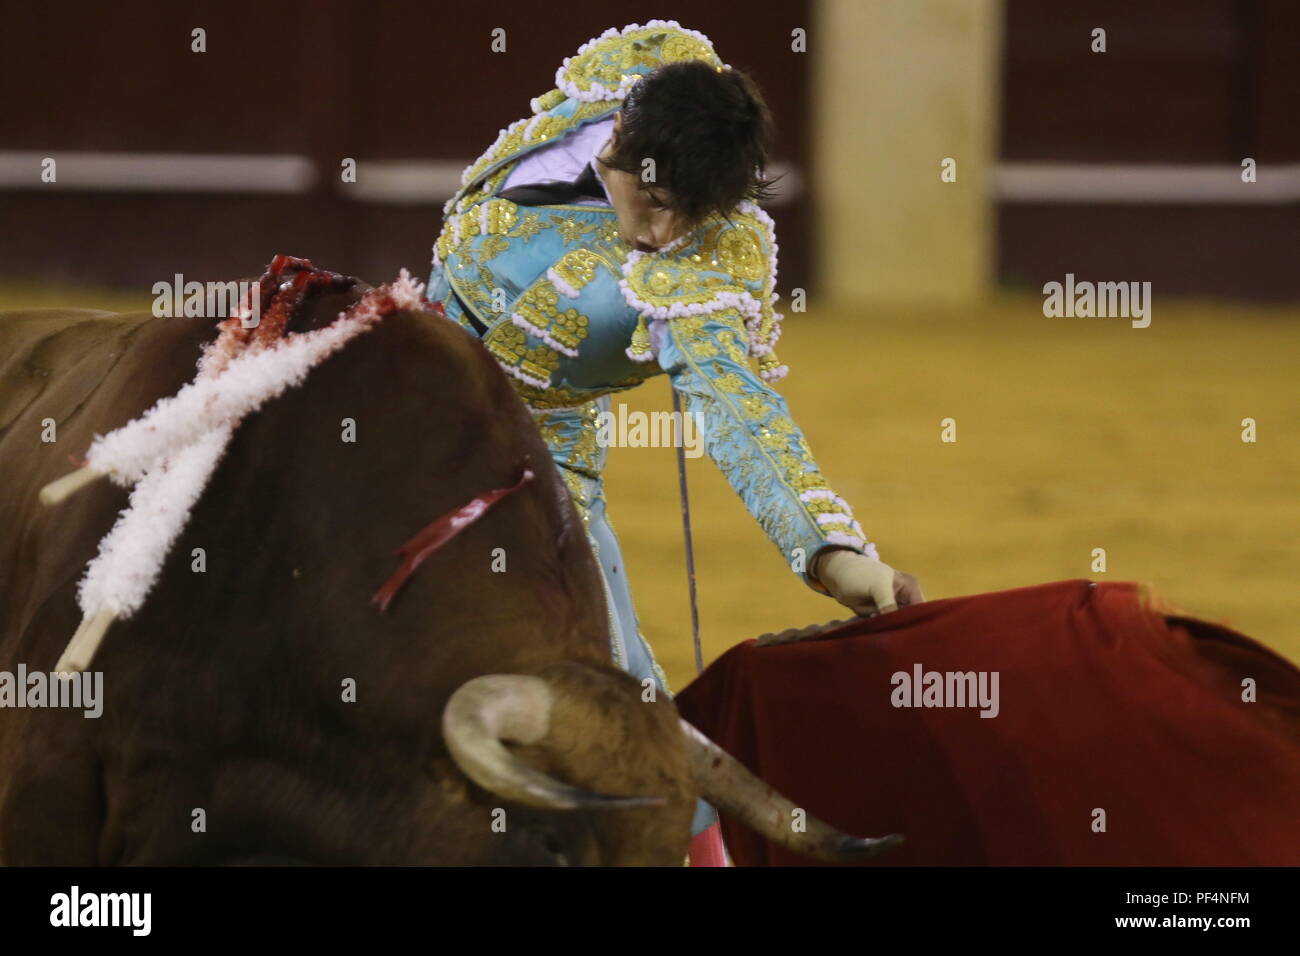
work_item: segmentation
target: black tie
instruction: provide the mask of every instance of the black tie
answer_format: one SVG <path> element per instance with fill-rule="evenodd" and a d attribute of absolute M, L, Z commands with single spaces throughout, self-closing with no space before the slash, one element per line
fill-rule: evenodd
<path fill-rule="evenodd" d="M 554 180 L 511 187 L 497 194 L 497 198 L 503 198 L 523 206 L 554 205 L 569 203 L 581 198 L 593 198 L 608 201 L 592 164 L 588 162 L 576 179 L 572 181 Z"/>

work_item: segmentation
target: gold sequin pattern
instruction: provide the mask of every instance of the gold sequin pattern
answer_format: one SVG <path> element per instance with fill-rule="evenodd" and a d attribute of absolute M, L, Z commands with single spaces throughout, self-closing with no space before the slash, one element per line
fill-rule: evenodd
<path fill-rule="evenodd" d="M 552 266 L 556 274 L 572 289 L 579 290 L 594 278 L 601 259 L 596 253 L 581 248 L 567 253 Z"/>
<path fill-rule="evenodd" d="M 709 44 L 682 31 L 668 27 L 655 26 L 597 40 L 584 52 L 571 58 L 563 70 L 564 78 L 582 91 L 590 90 L 596 83 L 609 90 L 617 90 L 625 76 L 632 72 L 647 72 L 664 63 L 685 60 L 703 60 L 717 67 L 724 65 Z"/>
<path fill-rule="evenodd" d="M 798 498 L 804 491 L 830 491 L 799 428 L 789 415 L 779 394 L 755 377 L 744 362 L 738 361 L 727 343 L 744 335 L 746 318 L 737 310 L 731 308 L 701 316 L 690 316 L 669 320 L 669 330 L 694 372 L 685 391 L 689 409 L 705 416 L 708 450 L 733 486 L 752 498 L 761 500 L 776 494 L 781 487 L 787 489 L 788 508 L 771 508 L 756 516 L 773 541 L 791 542 L 800 526 L 796 516 L 803 514 L 803 529 L 814 529 L 821 540 L 831 531 L 855 534 L 849 518 L 819 525 L 816 517 L 844 511 L 833 499 L 814 497 L 805 503 Z"/>
<path fill-rule="evenodd" d="M 708 304 L 716 301 L 720 293 L 747 294 L 757 299 L 770 292 L 768 251 L 760 236 L 760 225 L 753 215 L 737 211 L 731 215 L 732 225 L 718 215 L 704 222 L 682 248 L 670 254 L 643 256 L 634 263 L 627 277 L 629 287 L 638 299 L 655 308 Z"/>
<path fill-rule="evenodd" d="M 588 334 L 589 319 L 573 307 L 561 311 L 558 307 L 560 295 L 548 278 L 542 277 L 525 291 L 516 305 L 515 312 L 534 329 L 538 335 L 549 336 L 566 348 L 576 351 L 578 347 Z"/>
<path fill-rule="evenodd" d="M 501 364 L 515 368 L 537 380 L 548 381 L 559 366 L 559 357 L 555 350 L 546 346 L 528 347 L 525 332 L 507 320 L 498 323 L 484 339 L 484 343 Z"/>

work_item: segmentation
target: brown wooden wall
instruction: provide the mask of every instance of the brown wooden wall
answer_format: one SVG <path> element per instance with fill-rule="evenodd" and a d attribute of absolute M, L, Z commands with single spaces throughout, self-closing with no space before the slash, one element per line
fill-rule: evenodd
<path fill-rule="evenodd" d="M 301 196 L 130 194 L 109 195 L 65 190 L 0 191 L 0 276 L 147 285 L 178 272 L 199 279 L 256 274 L 275 252 L 307 256 L 330 268 L 382 282 L 403 266 L 424 277 L 441 219 L 441 203 L 412 206 L 370 204 L 341 197 L 337 177 L 341 159 L 474 159 L 496 138 L 499 128 L 530 113 L 529 99 L 550 89 L 561 60 L 607 28 L 656 18 L 676 20 L 711 37 L 724 60 L 753 74 L 775 113 L 779 130 L 775 158 L 803 166 L 807 159 L 807 59 L 789 50 L 790 29 L 809 24 L 807 0 L 750 0 L 743 20 L 720 4 L 671 4 L 674 10 L 627 0 L 567 0 L 562 4 L 482 3 L 427 0 L 272 2 L 254 0 L 185 3 L 147 0 L 130 3 L 7 4 L 4 17 L 1 149 L 37 151 L 57 158 L 61 150 L 303 154 L 322 172 L 317 187 Z M 809 224 L 804 204 L 773 208 L 782 247 L 781 287 L 806 283 Z M 197 25 L 207 29 L 208 53 L 190 53 L 190 30 Z M 490 53 L 491 29 L 507 30 L 507 53 Z"/>
<path fill-rule="evenodd" d="M 404 265 L 423 276 L 440 220 L 440 204 L 384 205 L 346 199 L 336 184 L 340 159 L 473 159 L 508 122 L 528 113 L 528 99 L 549 88 L 560 59 L 609 26 L 670 17 L 711 36 L 726 61 L 753 72 L 773 107 L 779 129 L 776 157 L 806 171 L 810 148 L 807 57 L 789 51 L 790 29 L 811 24 L 810 0 L 753 0 L 742 8 L 704 3 L 649 5 L 627 0 L 567 0 L 545 16 L 536 3 L 427 0 L 275 2 L 138 0 L 7 5 L 0 26 L 0 148 L 56 156 L 66 150 L 304 154 L 321 174 L 312 192 L 295 196 L 75 192 L 67 189 L 0 190 L 0 277 L 147 286 L 176 272 L 201 279 L 255 274 L 276 251 L 308 256 L 332 268 L 380 282 Z M 1001 131 L 1003 161 L 1235 163 L 1251 155 L 1262 165 L 1300 162 L 1300 3 L 1290 0 L 1006 0 Z M 1269 206 L 1001 203 L 998 210 L 998 275 L 1007 285 L 1035 287 L 1070 270 L 1083 277 L 1151 280 L 1160 291 L 1276 299 L 1300 299 L 1300 207 Z M 812 228 L 806 201 L 774 208 L 782 249 L 780 287 L 811 286 Z M 1095 25 L 1108 29 L 1108 53 L 1091 54 L 1087 37 Z M 208 31 L 208 53 L 190 53 L 190 30 L 199 25 Z M 507 29 L 509 53 L 488 52 L 493 27 Z"/>
<path fill-rule="evenodd" d="M 1261 180 L 1280 164 L 1300 164 L 1300 4 L 1292 0 L 1081 0 L 1077 3 L 1007 0 L 1001 160 L 1103 163 L 1184 163 L 1238 166 L 1246 156 L 1257 160 Z M 1126 204 L 1004 203 L 998 208 L 999 275 L 1005 284 L 1034 287 L 1072 271 L 1081 278 L 1152 281 L 1155 292 L 1269 299 L 1300 299 L 1300 205 L 1215 205 L 1190 203 L 1147 205 Z M 1095 26 L 1107 29 L 1107 53 L 1090 52 L 1090 33 Z"/>

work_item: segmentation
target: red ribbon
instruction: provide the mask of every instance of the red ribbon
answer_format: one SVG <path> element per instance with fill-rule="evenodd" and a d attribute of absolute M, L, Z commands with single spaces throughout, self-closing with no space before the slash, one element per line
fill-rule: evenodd
<path fill-rule="evenodd" d="M 385 612 L 396 593 L 427 557 L 481 517 L 499 501 L 519 489 L 534 478 L 534 472 L 525 465 L 521 477 L 514 485 L 488 491 L 477 496 L 464 505 L 437 518 L 403 545 L 396 553 L 402 557 L 402 562 L 385 583 L 371 598 L 370 603 L 378 606 L 380 613 Z"/>

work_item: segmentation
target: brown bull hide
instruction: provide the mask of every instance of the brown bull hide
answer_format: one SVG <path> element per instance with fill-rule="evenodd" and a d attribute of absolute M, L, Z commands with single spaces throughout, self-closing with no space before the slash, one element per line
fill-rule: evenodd
<path fill-rule="evenodd" d="M 597 569 L 566 492 L 527 411 L 476 339 L 432 315 L 398 312 L 365 333 L 239 427 L 142 610 L 112 627 L 92 667 L 104 673 L 102 718 L 86 720 L 78 710 L 0 708 L 0 861 L 11 864 L 216 864 L 250 860 L 377 864 L 679 863 L 685 852 L 694 797 L 672 702 L 641 703 L 637 682 L 610 665 L 605 610 Z M 50 670 L 79 621 L 76 582 L 128 497 L 126 491 L 101 480 L 51 510 L 37 504 L 38 489 L 68 471 L 96 435 L 120 426 L 192 378 L 200 346 L 214 335 L 210 322 L 53 310 L 0 317 L 0 530 L 0 669 Z M 650 810 L 556 812 L 506 806 L 505 833 L 491 828 L 499 800 L 468 782 L 451 763 L 438 729 L 448 695 L 473 676 L 504 671 L 544 676 L 559 694 L 549 738 L 520 756 L 558 777 L 605 793 L 664 796 L 667 806 Z M 382 616 L 367 601 L 395 567 L 395 549 L 433 518 L 513 479 L 525 457 L 538 476 L 425 561 Z M 355 292 L 309 298 L 301 329 L 327 322 L 357 296 Z M 44 418 L 58 422 L 57 443 L 39 441 Z M 356 443 L 340 440 L 344 418 L 356 421 Z M 495 548 L 505 549 L 507 572 L 490 570 Z M 205 549 L 206 572 L 190 570 L 195 547 Z M 356 702 L 342 700 L 346 680 L 355 680 Z M 190 827 L 201 808 L 207 832 Z"/>

